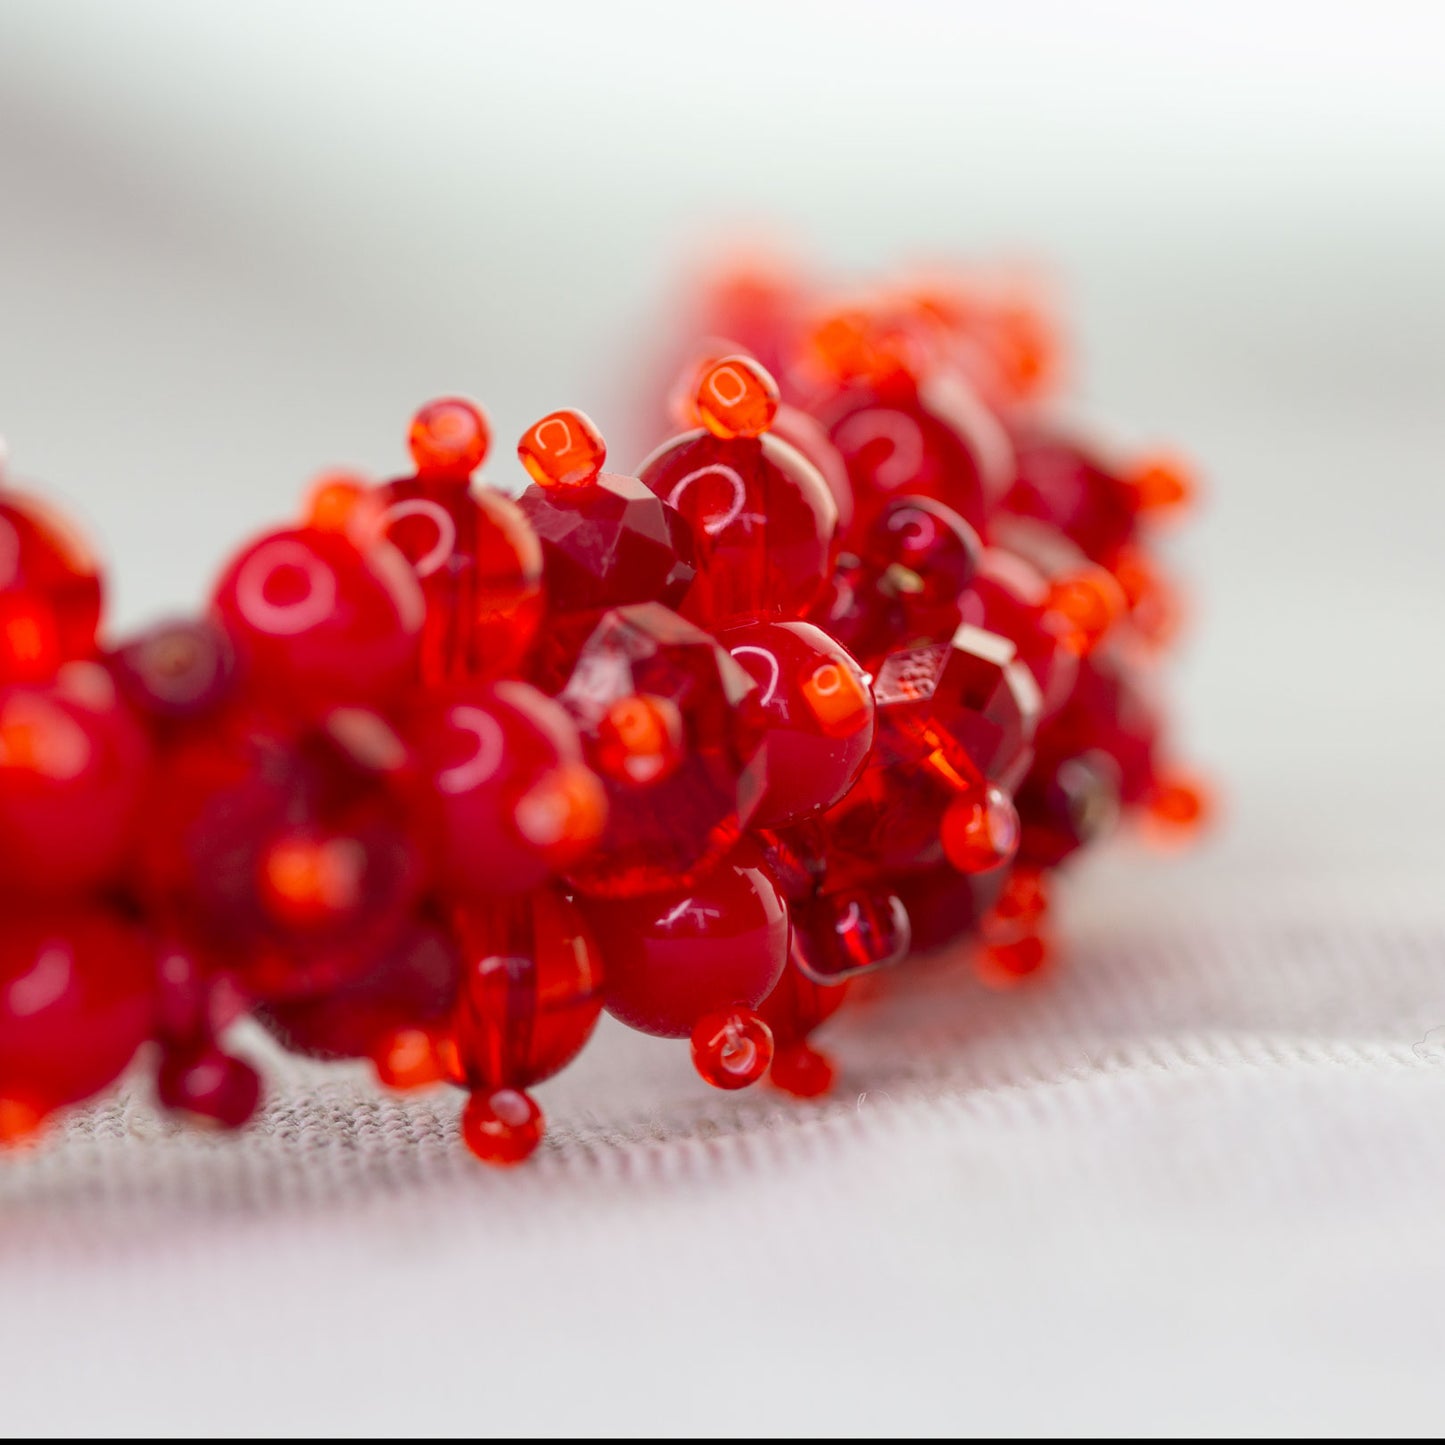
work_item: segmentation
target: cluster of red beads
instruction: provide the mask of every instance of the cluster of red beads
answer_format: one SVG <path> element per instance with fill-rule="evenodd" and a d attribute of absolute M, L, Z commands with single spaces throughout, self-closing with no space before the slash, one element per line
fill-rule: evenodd
<path fill-rule="evenodd" d="M 529 1089 L 577 1056 L 604 1010 L 642 1032 L 688 1039 L 701 1077 L 728 1090 L 770 1078 L 795 1095 L 824 1092 L 833 1068 L 808 1040 L 844 1000 L 849 979 L 971 933 L 990 979 L 1017 981 L 1045 960 L 1046 873 L 1132 808 L 1178 826 L 1198 815 L 1199 795 L 1167 768 L 1144 681 L 1177 609 L 1149 549 L 1155 517 L 1184 499 L 1183 474 L 1157 460 L 1120 465 L 1038 411 L 1048 333 L 1030 309 L 976 287 L 907 288 L 833 307 L 799 289 L 736 281 L 711 295 L 711 348 L 681 394 L 690 429 L 663 442 L 633 477 L 605 472 L 604 440 L 582 412 L 556 411 L 526 431 L 517 452 L 533 484 L 514 498 L 474 480 L 491 444 L 486 416 L 462 398 L 433 401 L 411 424 L 411 473 L 381 486 L 338 473 L 317 482 L 296 522 L 253 539 L 224 566 L 205 613 L 105 645 L 99 571 L 63 522 L 8 484 L 0 488 L 0 1135 L 13 1140 L 110 1083 L 147 1047 L 163 1106 L 234 1128 L 261 1099 L 257 1072 L 224 1046 L 227 1025 L 252 1012 L 287 1046 L 320 1057 L 369 1057 L 387 1085 L 459 1084 L 464 1140 L 484 1160 L 511 1164 L 534 1150 L 544 1126 Z"/>

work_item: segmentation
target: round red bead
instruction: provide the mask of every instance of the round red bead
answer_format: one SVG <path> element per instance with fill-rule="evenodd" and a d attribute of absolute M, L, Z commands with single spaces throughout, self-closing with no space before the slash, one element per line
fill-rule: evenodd
<path fill-rule="evenodd" d="M 477 404 L 465 398 L 449 397 L 430 402 L 417 412 L 410 426 L 408 445 L 418 474 L 463 481 L 482 464 L 490 447 L 491 433 L 487 416 Z"/>
<path fill-rule="evenodd" d="M 538 1148 L 544 1133 L 544 1120 L 540 1109 L 528 1094 L 516 1089 L 506 1088 L 472 1092 L 463 1108 L 461 1123 L 463 1140 L 470 1151 L 481 1161 L 494 1166 L 511 1166 L 523 1162 Z"/>
<path fill-rule="evenodd" d="M 940 827 L 944 855 L 961 873 L 976 874 L 1000 868 L 1011 862 L 1019 848 L 1020 834 L 1019 814 L 1011 798 L 994 784 L 960 795 L 946 810 Z"/>
<path fill-rule="evenodd" d="M 767 1072 L 773 1058 L 773 1037 L 767 1025 L 753 1010 L 730 1009 L 705 1015 L 695 1026 L 691 1034 L 691 1052 L 695 1068 L 706 1082 L 717 1088 L 730 1091 L 747 1087 L 761 1079 Z"/>
<path fill-rule="evenodd" d="M 12 625 L 0 641 L 0 656 L 12 648 L 22 655 L 51 637 L 58 660 L 85 658 L 93 655 L 102 605 L 101 575 L 89 547 L 68 520 L 37 499 L 7 488 L 0 488 L 0 594 L 13 602 L 18 593 L 29 595 L 31 621 L 19 631 L 13 631 L 18 612 L 10 612 Z"/>

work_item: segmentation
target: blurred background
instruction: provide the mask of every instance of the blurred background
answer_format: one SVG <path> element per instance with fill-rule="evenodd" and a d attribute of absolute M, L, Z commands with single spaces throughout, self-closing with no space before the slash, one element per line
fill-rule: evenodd
<path fill-rule="evenodd" d="M 1172 444 L 1196 460 L 1209 491 L 1177 554 L 1199 604 L 1178 686 L 1185 749 L 1222 781 L 1227 824 L 1202 857 L 1105 893 L 1096 911 L 1153 910 L 1170 928 L 1247 913 L 1263 897 L 1295 897 L 1309 911 L 1370 896 L 1385 917 L 1436 917 L 1445 870 L 1438 747 L 1445 617 L 1445 7 L 1427 3 L 972 3 L 484 4 L 253 0 L 243 7 L 175 0 L 0 0 L 0 423 L 14 473 L 73 503 L 116 566 L 113 621 L 126 625 L 195 603 L 237 539 L 292 510 L 301 485 L 323 464 L 350 463 L 382 476 L 402 467 L 405 424 L 420 399 L 458 389 L 485 401 L 499 438 L 489 479 L 508 482 L 511 438 L 553 406 L 580 405 L 601 423 L 623 468 L 642 456 L 635 414 L 688 272 L 737 240 L 769 242 L 843 274 L 941 258 L 1025 261 L 1053 277 L 1073 331 L 1073 390 L 1090 411 L 1143 442 Z M 1445 1254 L 1393 1263 L 1390 1279 L 1414 1302 L 1445 1297 Z M 1097 1270 L 1060 1308 L 1083 1331 L 1110 1277 Z M 1445 1021 L 1445 958 L 1438 987 L 1410 1007 Z M 1404 1355 L 1440 1320 L 1406 1311 Z M 1201 1375 L 1196 1419 L 1221 1419 Z M 1265 1262 L 1274 1245 L 1255 1236 L 1242 1257 Z M 1318 1288 L 1307 1257 L 1287 1287 Z M 1377 1279 L 1365 1292 L 1388 1311 L 1396 1300 Z M 1251 1293 L 1215 1300 L 1221 1322 Z M 966 1427 L 963 1413 L 912 1420 Z"/>

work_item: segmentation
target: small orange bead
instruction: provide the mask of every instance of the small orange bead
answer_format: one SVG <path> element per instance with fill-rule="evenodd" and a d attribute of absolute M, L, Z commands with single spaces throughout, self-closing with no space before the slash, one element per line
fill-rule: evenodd
<path fill-rule="evenodd" d="M 1176 638 L 1185 620 L 1184 603 L 1175 585 L 1160 572 L 1142 549 L 1131 546 L 1122 550 L 1114 563 L 1113 574 L 1123 591 L 1133 626 L 1145 642 L 1156 648 L 1163 648 Z"/>
<path fill-rule="evenodd" d="M 1061 625 L 1066 646 L 1082 657 L 1093 651 L 1127 610 L 1127 600 L 1120 584 L 1110 573 L 1099 567 L 1090 567 L 1059 579 L 1051 585 L 1047 609 Z"/>
<path fill-rule="evenodd" d="M 799 1098 L 816 1098 L 831 1092 L 836 1076 L 836 1070 L 828 1056 L 804 1042 L 795 1044 L 776 1053 L 769 1074 L 769 1082 L 779 1090 Z"/>
<path fill-rule="evenodd" d="M 1036 932 L 1048 911 L 1048 899 L 1045 874 L 1041 869 L 1020 865 L 1011 871 L 995 904 L 982 920 L 980 931 L 986 942 L 1012 941 L 1022 934 Z"/>
<path fill-rule="evenodd" d="M 621 698 L 612 705 L 597 728 L 596 762 L 611 777 L 636 784 L 658 782 L 670 775 L 682 760 L 685 750 L 682 717 L 676 704 L 661 696 L 642 694 Z"/>
<path fill-rule="evenodd" d="M 325 531 L 345 532 L 351 524 L 359 505 L 369 489 L 365 479 L 356 474 L 344 471 L 334 471 L 322 474 L 312 485 L 303 508 L 304 524 Z"/>
<path fill-rule="evenodd" d="M 809 664 L 800 684 L 802 697 L 826 736 L 836 738 L 851 737 L 873 722 L 875 714 L 872 697 L 865 680 L 847 667 L 829 660 Z"/>
<path fill-rule="evenodd" d="M 287 925 L 305 927 L 323 924 L 356 908 L 361 900 L 366 858 L 363 846 L 352 838 L 329 838 L 287 837 L 276 840 L 266 851 L 261 862 L 262 897 L 271 914 Z"/>
<path fill-rule="evenodd" d="M 1012 940 L 986 943 L 975 957 L 975 972 L 985 986 L 999 990 L 1010 990 L 1040 974 L 1050 961 L 1050 950 L 1044 937 L 1037 933 L 1028 933 Z"/>
<path fill-rule="evenodd" d="M 1191 503 L 1197 492 L 1197 484 L 1189 466 L 1177 458 L 1162 456 L 1146 459 L 1136 466 L 1128 480 L 1133 492 L 1136 509 L 1153 513 L 1179 510 Z"/>
<path fill-rule="evenodd" d="M 403 1027 L 390 1032 L 377 1043 L 372 1052 L 372 1058 L 380 1082 L 390 1087 L 403 1090 L 422 1088 L 442 1081 L 448 1077 L 437 1050 L 435 1038 L 425 1028 Z"/>
<path fill-rule="evenodd" d="M 1213 807 L 1207 788 L 1200 780 L 1178 773 L 1169 773 L 1161 776 L 1148 800 L 1147 806 L 1151 830 L 1160 842 L 1171 843 L 1192 837 L 1208 823 Z"/>
<path fill-rule="evenodd" d="M 707 1014 L 696 1025 L 691 1036 L 692 1059 L 699 1075 L 709 1084 L 723 1090 L 737 1090 L 754 1084 L 767 1073 L 774 1054 L 773 1035 L 768 1025 L 752 1010 L 739 1008 Z"/>
<path fill-rule="evenodd" d="M 465 479 L 480 467 L 489 450 L 491 435 L 488 419 L 480 407 L 467 399 L 454 397 L 439 399 L 429 403 L 415 414 L 409 433 L 409 448 L 418 473 L 426 476 Z"/>
<path fill-rule="evenodd" d="M 917 375 L 922 367 L 928 347 L 924 337 L 937 329 L 936 320 L 914 306 L 910 316 L 895 307 L 865 303 L 838 310 L 820 320 L 806 341 L 806 354 L 814 369 L 831 380 L 849 383 L 884 383 L 903 375 Z"/>
<path fill-rule="evenodd" d="M 23 1145 L 32 1140 L 43 1127 L 45 1120 L 44 1112 L 27 1101 L 0 1097 L 0 1147 Z"/>
<path fill-rule="evenodd" d="M 600 473 L 606 458 L 606 444 L 599 430 L 587 415 L 575 409 L 563 409 L 548 414 L 526 431 L 518 442 L 517 451 L 522 464 L 534 481 L 544 487 L 582 487 L 592 484 Z"/>
<path fill-rule="evenodd" d="M 598 776 L 582 764 L 565 764 L 549 771 L 518 800 L 514 812 L 517 829 L 525 839 L 544 854 L 554 866 L 561 867 L 579 859 L 599 837 L 605 824 L 607 809 L 605 790 Z"/>
<path fill-rule="evenodd" d="M 492 1091 L 471 1093 L 463 1109 L 461 1121 L 462 1137 L 472 1153 L 485 1163 L 504 1167 L 519 1164 L 531 1155 L 540 1143 L 545 1127 L 542 1113 L 533 1099 L 521 1090 L 504 1088 Z"/>
<path fill-rule="evenodd" d="M 780 399 L 779 387 L 771 374 L 754 359 L 743 355 L 732 355 L 713 362 L 704 369 L 698 383 L 695 400 L 698 416 L 704 427 L 718 438 L 756 437 L 762 435 L 774 422 Z"/>
<path fill-rule="evenodd" d="M 1021 830 L 1019 816 L 1011 798 L 997 786 L 989 785 L 985 792 L 970 791 L 952 802 L 945 812 L 940 827 L 940 838 L 945 856 L 958 871 L 967 874 L 985 873 L 1007 864 L 1017 852 Z"/>

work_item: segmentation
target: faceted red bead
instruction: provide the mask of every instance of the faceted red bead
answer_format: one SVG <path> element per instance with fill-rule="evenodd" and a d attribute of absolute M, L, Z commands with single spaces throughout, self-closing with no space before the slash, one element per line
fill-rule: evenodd
<path fill-rule="evenodd" d="M 1073 852 L 1110 834 L 1117 821 L 1120 809 L 1120 774 L 1117 762 L 1105 751 L 1095 748 L 1076 755 L 1058 756 L 1047 733 L 1044 746 L 1016 798 L 1021 824 L 1020 857 L 1039 866 L 1056 866 Z"/>
<path fill-rule="evenodd" d="M 421 679 L 428 684 L 503 676 L 515 669 L 525 655 L 542 617 L 542 553 L 538 539 L 515 502 L 492 489 L 444 474 L 426 474 L 389 483 L 370 495 L 358 514 L 351 532 L 363 540 L 383 538 L 402 554 L 419 583 L 425 606 L 420 649 Z"/>
<path fill-rule="evenodd" d="M 464 962 L 462 982 L 454 1017 L 454 1032 L 463 1076 L 474 1090 L 527 1086 L 554 1075 L 578 1054 L 595 1028 L 602 1007 L 604 976 L 602 957 L 580 909 L 557 890 L 541 888 L 526 896 L 470 905 L 453 910 L 452 920 Z"/>
<path fill-rule="evenodd" d="M 155 961 L 142 933 L 110 909 L 72 902 L 53 911 L 12 909 L 0 934 L 0 1099 L 22 1105 L 38 1118 L 63 1105 L 78 1101 L 112 1084 L 150 1033 L 155 1015 Z"/>
<path fill-rule="evenodd" d="M 835 985 L 848 978 L 900 963 L 909 953 L 911 936 L 908 914 L 897 895 L 882 886 L 855 888 L 825 895 L 808 905 L 793 905 L 792 959 L 795 967 L 812 981 L 824 985 Z"/>
<path fill-rule="evenodd" d="M 526 683 L 459 684 L 422 699 L 406 717 L 405 728 L 426 780 L 420 801 L 434 832 L 438 883 L 456 899 L 533 889 L 555 870 L 581 859 L 601 833 L 607 810 L 602 782 L 584 763 L 576 724 L 562 706 Z"/>
<path fill-rule="evenodd" d="M 109 659 L 110 668 L 124 697 L 141 713 L 156 723 L 184 723 L 202 719 L 215 711 L 234 694 L 236 682 L 235 653 L 227 633 L 212 619 L 171 621 L 157 625 L 122 645 Z"/>
<path fill-rule="evenodd" d="M 939 868 L 896 879 L 894 884 L 910 919 L 912 949 L 915 955 L 934 952 L 975 931 L 1003 889 L 1008 872 L 1002 869 L 982 874 L 961 874 L 949 864 Z"/>
<path fill-rule="evenodd" d="M 964 624 L 949 641 L 893 653 L 883 662 L 874 683 L 881 738 L 902 756 L 928 759 L 935 768 L 952 771 L 963 786 L 983 778 L 1006 783 L 1026 760 L 1040 712 L 1040 695 L 1031 675 L 1019 660 L 1013 642 Z"/>
<path fill-rule="evenodd" d="M 944 853 L 950 863 L 962 873 L 979 874 L 1003 867 L 1012 861 L 1019 848 L 1021 826 L 1018 812 L 1011 797 L 994 784 L 959 795 L 945 812 L 940 831 Z"/>
<path fill-rule="evenodd" d="M 115 880 L 128 854 L 149 784 L 151 752 L 143 727 L 117 694 L 110 675 L 96 663 L 68 663 L 50 684 L 0 686 L 0 892 L 51 894 L 94 887 Z"/>
<path fill-rule="evenodd" d="M 717 1088 L 730 1091 L 744 1088 L 759 1081 L 767 1072 L 773 1058 L 773 1040 L 770 1028 L 755 1012 L 745 1009 L 728 1009 L 705 1015 L 691 1031 L 691 1052 L 695 1068 L 704 1081 Z"/>
<path fill-rule="evenodd" d="M 250 1064 L 210 1045 L 194 1053 L 168 1053 L 163 1057 L 157 1076 L 157 1096 L 163 1107 L 192 1115 L 228 1129 L 240 1128 L 252 1118 L 259 1106 L 262 1090 L 260 1075 Z"/>
<path fill-rule="evenodd" d="M 957 779 L 945 763 L 941 772 L 929 758 L 883 757 L 877 747 L 873 757 L 848 795 L 822 818 L 827 887 L 835 891 L 873 883 L 877 878 L 935 867 L 944 862 L 940 832 L 943 813 L 957 795 Z"/>
<path fill-rule="evenodd" d="M 688 888 L 626 900 L 585 899 L 585 912 L 595 931 L 607 971 L 607 1011 L 637 1030 L 668 1037 L 687 1037 L 703 1016 L 733 1007 L 756 1008 L 774 987 L 787 959 L 789 923 L 786 905 L 757 848 L 745 840 L 726 861 Z"/>
<path fill-rule="evenodd" d="M 1042 731 L 1038 743 L 1040 755 L 1055 759 L 1081 757 L 1096 750 L 1112 758 L 1118 769 L 1118 798 L 1126 805 L 1138 804 L 1148 797 L 1156 781 L 1156 754 L 1161 720 L 1150 699 L 1143 693 L 1137 673 L 1124 670 L 1120 658 L 1107 656 L 1107 650 L 1083 660 L 1068 704 Z"/>
<path fill-rule="evenodd" d="M 1045 428 L 1029 427 L 1015 435 L 1016 475 L 1003 503 L 1009 512 L 1037 520 L 1061 531 L 1091 559 L 1109 567 L 1136 531 L 1135 503 L 1129 486 L 1085 442 Z"/>
<path fill-rule="evenodd" d="M 866 763 L 874 736 L 874 705 L 867 678 L 856 661 L 819 628 L 803 622 L 761 623 L 729 629 L 718 640 L 757 682 L 758 692 L 752 708 L 762 734 L 768 786 L 753 819 L 755 826 L 772 827 L 802 820 L 832 805 L 848 791 Z"/>
<path fill-rule="evenodd" d="M 472 1092 L 463 1110 L 461 1123 L 463 1140 L 470 1151 L 484 1163 L 504 1167 L 519 1164 L 529 1157 L 540 1144 L 544 1131 L 544 1120 L 540 1109 L 529 1095 L 517 1089 L 504 1088 Z"/>
<path fill-rule="evenodd" d="M 686 615 L 711 628 L 766 618 L 800 618 L 825 589 L 837 525 L 837 508 L 818 470 L 793 448 L 771 436 L 725 439 L 693 431 L 665 444 L 642 465 L 641 481 L 685 516 L 694 536 L 699 574 L 683 605 Z"/>
<path fill-rule="evenodd" d="M 467 398 L 449 397 L 432 401 L 418 410 L 411 424 L 408 439 L 409 449 L 419 475 L 465 481 L 484 461 L 490 446 L 491 434 L 489 422 L 483 410 Z"/>
<path fill-rule="evenodd" d="M 582 649 L 576 668 L 559 698 L 581 727 L 586 757 L 603 778 L 608 807 L 607 823 L 595 851 L 568 873 L 573 883 L 587 893 L 624 896 L 686 885 L 726 853 L 757 809 L 764 786 L 764 759 L 759 737 L 739 711 L 755 689 L 746 671 L 709 636 L 656 603 L 609 611 Z"/>
<path fill-rule="evenodd" d="M 518 442 L 518 455 L 528 473 L 539 486 L 564 488 L 585 487 L 596 481 L 606 458 L 606 444 L 597 427 L 585 413 L 570 408 L 550 413 L 527 430 Z"/>
<path fill-rule="evenodd" d="M 102 604 L 102 585 L 99 570 L 90 549 L 68 521 L 36 498 L 0 487 L 0 594 L 28 594 L 33 607 L 43 607 L 41 624 L 58 649 L 58 660 L 87 658 L 93 655 Z M 26 639 L 15 638 L 10 641 L 24 649 Z"/>
<path fill-rule="evenodd" d="M 226 567 L 214 591 L 214 612 L 233 641 L 250 684 L 275 699 L 286 698 L 309 708 L 346 703 L 381 704 L 394 699 L 414 677 L 424 610 L 418 585 L 395 550 L 379 545 L 357 546 L 344 534 L 310 529 L 269 533 L 242 550 Z"/>

